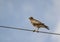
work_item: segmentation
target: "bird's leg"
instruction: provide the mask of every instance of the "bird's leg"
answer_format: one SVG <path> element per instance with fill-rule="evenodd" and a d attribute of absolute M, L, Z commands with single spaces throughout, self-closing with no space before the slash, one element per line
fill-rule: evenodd
<path fill-rule="evenodd" d="M 38 27 L 36 32 L 40 32 L 38 30 L 40 29 Z"/>
<path fill-rule="evenodd" d="M 36 28 L 34 28 L 33 32 L 36 32 Z"/>
<path fill-rule="evenodd" d="M 35 28 L 35 32 L 40 32 L 38 31 L 39 29 L 39 28 Z"/>
<path fill-rule="evenodd" d="M 33 32 L 37 32 L 38 30 L 38 28 L 34 28 Z"/>
<path fill-rule="evenodd" d="M 38 30 L 40 29 L 38 28 L 36 28 L 32 31 L 35 32 L 40 32 Z"/>

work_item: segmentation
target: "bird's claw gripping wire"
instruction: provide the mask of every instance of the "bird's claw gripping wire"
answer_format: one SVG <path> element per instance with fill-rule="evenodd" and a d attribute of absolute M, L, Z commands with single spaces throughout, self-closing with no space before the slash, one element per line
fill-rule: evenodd
<path fill-rule="evenodd" d="M 33 30 L 33 32 L 37 32 L 38 33 L 40 31 Z"/>

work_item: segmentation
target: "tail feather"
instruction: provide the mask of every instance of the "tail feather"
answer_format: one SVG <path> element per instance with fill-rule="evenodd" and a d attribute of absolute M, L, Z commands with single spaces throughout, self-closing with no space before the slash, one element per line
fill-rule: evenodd
<path fill-rule="evenodd" d="M 49 27 L 47 26 L 44 27 L 49 30 Z"/>

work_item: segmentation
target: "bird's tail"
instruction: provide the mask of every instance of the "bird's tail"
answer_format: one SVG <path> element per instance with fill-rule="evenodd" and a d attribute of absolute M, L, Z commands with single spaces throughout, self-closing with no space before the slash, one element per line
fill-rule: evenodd
<path fill-rule="evenodd" d="M 45 25 L 44 25 L 46 29 L 50 30 L 49 29 L 49 27 Z"/>

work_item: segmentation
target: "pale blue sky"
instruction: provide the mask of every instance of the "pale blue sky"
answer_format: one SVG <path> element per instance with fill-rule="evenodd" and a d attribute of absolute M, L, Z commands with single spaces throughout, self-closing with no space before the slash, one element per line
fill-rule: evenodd
<path fill-rule="evenodd" d="M 57 21 L 60 21 L 59 19 L 60 15 L 59 17 L 60 13 L 59 15 L 60 11 L 59 13 L 60 9 L 60 7 L 59 9 L 60 5 L 59 5 L 60 3 L 58 3 L 60 1 L 54 0 L 56 1 L 52 0 L 0 0 L 0 26 L 5 26 L 18 27 L 22 28 L 26 29 L 24 28 L 29 29 L 34 29 L 34 28 L 30 23 L 28 18 L 31 16 L 35 18 L 36 19 L 40 20 L 41 21 L 47 25 L 49 26 L 50 30 L 42 29 L 39 30 L 42 31 L 54 32 L 58 32 L 56 31 L 57 27 L 56 29 L 57 26 L 57 23 L 60 23 Z M 56 36 L 53 37 L 52 35 L 39 33 L 35 33 L 27 31 L 23 31 L 8 29 L 0 28 L 0 42 L 60 42 L 60 40 L 58 40 L 57 41 L 57 37 L 59 39 L 60 37 L 60 36 L 54 37 Z"/>

